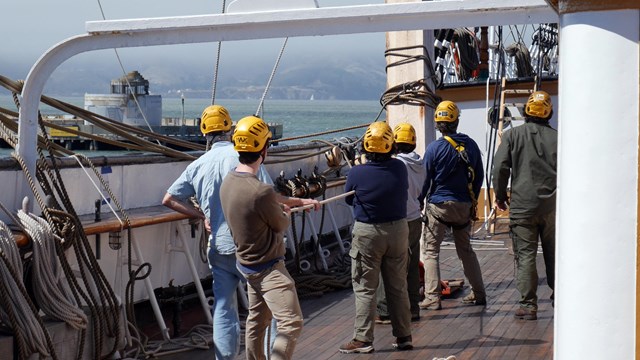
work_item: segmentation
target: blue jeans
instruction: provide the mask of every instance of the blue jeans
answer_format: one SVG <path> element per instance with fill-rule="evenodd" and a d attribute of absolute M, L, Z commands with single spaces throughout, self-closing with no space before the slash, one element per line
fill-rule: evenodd
<path fill-rule="evenodd" d="M 219 254 L 214 248 L 209 248 L 208 254 L 209 264 L 213 278 L 213 293 L 214 297 L 213 314 L 213 338 L 216 358 L 217 360 L 230 359 L 235 359 L 239 350 L 239 342 L 241 333 L 238 310 L 237 288 L 240 281 L 244 279 L 236 267 L 236 259 L 235 254 L 223 255 Z"/>

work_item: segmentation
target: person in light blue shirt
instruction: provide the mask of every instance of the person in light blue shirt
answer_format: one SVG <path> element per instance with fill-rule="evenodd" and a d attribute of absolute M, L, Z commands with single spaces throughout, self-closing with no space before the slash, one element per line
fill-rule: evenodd
<path fill-rule="evenodd" d="M 239 350 L 240 328 L 236 290 L 243 277 L 236 268 L 235 244 L 223 214 L 220 199 L 220 186 L 225 176 L 239 164 L 238 155 L 230 141 L 229 134 L 232 121 L 226 109 L 218 104 L 205 108 L 201 118 L 201 129 L 207 138 L 208 143 L 213 143 L 211 149 L 189 165 L 168 189 L 162 201 L 163 205 L 181 213 L 204 220 L 211 233 L 209 240 L 208 256 L 209 264 L 212 273 L 214 302 L 213 309 L 213 337 L 216 359 L 235 359 Z M 257 176 L 263 183 L 274 184 L 262 165 Z M 201 209 L 196 208 L 188 199 L 194 195 Z"/>

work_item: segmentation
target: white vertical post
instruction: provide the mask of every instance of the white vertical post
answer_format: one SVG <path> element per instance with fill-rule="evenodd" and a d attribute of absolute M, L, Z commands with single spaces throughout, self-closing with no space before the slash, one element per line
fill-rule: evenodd
<path fill-rule="evenodd" d="M 594 11 L 563 14 L 560 19 L 561 31 L 560 42 L 558 183 L 555 322 L 554 359 L 635 359 L 636 325 L 636 306 L 638 182 L 639 70 L 640 12 L 636 10 Z"/>
<path fill-rule="evenodd" d="M 169 340 L 170 338 L 169 331 L 165 323 L 157 301 L 152 283 L 151 284 L 150 273 L 149 276 L 146 276 L 143 281 L 148 294 L 150 303 L 158 324 L 161 330 L 162 335 L 164 340 Z M 134 236 L 131 236 L 131 244 L 135 254 L 136 258 L 140 264 L 145 262 L 142 256 L 140 249 Z"/>
<path fill-rule="evenodd" d="M 172 226 L 175 227 L 178 236 L 181 242 L 182 246 L 181 252 L 183 252 L 186 258 L 194 283 L 200 301 L 206 317 L 209 324 L 212 325 L 213 321 L 211 311 L 211 307 L 208 302 L 203 290 L 202 285 L 200 281 L 200 277 L 196 269 L 195 264 L 188 245 L 184 231 L 180 229 L 180 225 L 175 222 L 171 222 Z M 177 251 L 177 249 L 172 249 L 173 251 Z"/>

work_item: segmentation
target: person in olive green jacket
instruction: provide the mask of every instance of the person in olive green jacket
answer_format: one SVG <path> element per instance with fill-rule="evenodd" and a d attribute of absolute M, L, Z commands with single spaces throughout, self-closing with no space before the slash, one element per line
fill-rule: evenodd
<path fill-rule="evenodd" d="M 547 283 L 552 290 L 551 298 L 553 302 L 555 259 L 556 168 L 557 170 L 557 131 L 548 124 L 553 113 L 550 95 L 543 91 L 535 91 L 529 98 L 525 106 L 525 124 L 505 132 L 494 159 L 493 180 L 496 206 L 502 210 L 506 210 L 509 204 L 510 227 L 517 267 L 516 286 L 521 296 L 520 306 L 515 313 L 515 317 L 520 319 L 537 320 L 537 297 L 538 276 L 536 268 L 536 257 L 539 238 L 541 243 L 546 270 Z M 507 188 L 511 177 L 511 199 L 509 203 Z"/>

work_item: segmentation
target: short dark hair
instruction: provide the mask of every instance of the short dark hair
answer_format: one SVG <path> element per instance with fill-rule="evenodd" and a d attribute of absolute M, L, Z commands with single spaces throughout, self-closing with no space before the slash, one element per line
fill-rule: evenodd
<path fill-rule="evenodd" d="M 457 128 L 459 123 L 459 119 L 454 120 L 456 121 L 450 122 L 446 122 L 442 121 L 438 122 L 435 123 L 436 129 L 443 134 L 453 134 L 457 132 Z"/>
<path fill-rule="evenodd" d="M 260 157 L 262 152 L 239 152 L 239 162 L 242 164 L 246 165 L 251 164 L 257 161 Z"/>
<path fill-rule="evenodd" d="M 239 154 L 239 162 L 242 164 L 246 165 L 251 164 L 257 161 L 260 157 L 263 152 L 264 151 L 269 147 L 271 140 L 272 139 L 268 139 L 265 144 L 263 148 L 260 151 L 256 152 L 238 152 Z"/>
<path fill-rule="evenodd" d="M 389 159 L 395 154 L 397 149 L 396 145 L 398 144 L 394 143 L 393 143 L 390 151 L 386 153 L 378 153 L 370 152 L 364 149 L 364 145 L 365 144 L 361 143 L 360 148 L 361 153 L 366 155 L 365 156 L 368 161 L 376 162 L 380 162 L 385 161 Z"/>
<path fill-rule="evenodd" d="M 409 144 L 405 143 L 396 143 L 397 151 L 398 153 L 402 153 L 406 154 L 410 153 L 414 151 L 416 147 L 416 145 Z"/>
<path fill-rule="evenodd" d="M 549 114 L 546 118 L 537 117 L 529 115 L 525 113 L 525 122 L 531 122 L 541 124 L 547 124 L 553 115 L 553 110 L 551 110 Z"/>

